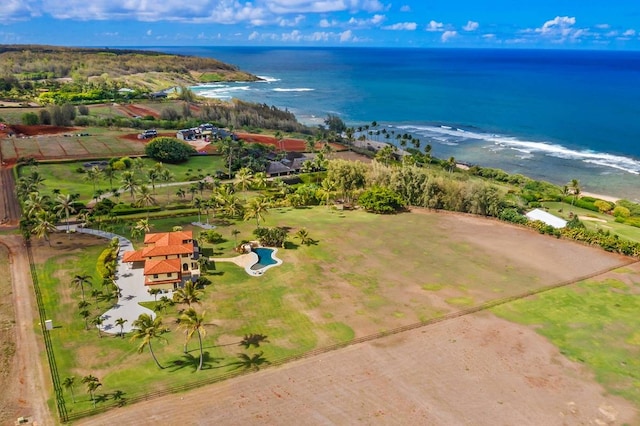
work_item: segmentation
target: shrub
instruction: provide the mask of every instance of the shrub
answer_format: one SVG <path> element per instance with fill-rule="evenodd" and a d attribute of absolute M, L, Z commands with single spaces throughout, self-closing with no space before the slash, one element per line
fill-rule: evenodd
<path fill-rule="evenodd" d="M 214 244 L 218 244 L 224 242 L 225 240 L 220 233 L 217 232 L 212 230 L 207 230 L 200 233 L 200 237 L 204 239 L 207 243 Z"/>
<path fill-rule="evenodd" d="M 175 138 L 165 137 L 159 137 L 154 139 L 146 145 L 145 150 L 146 155 L 158 161 L 175 164 L 186 161 L 191 155 L 196 154 L 196 150 L 189 145 Z"/>
<path fill-rule="evenodd" d="M 39 123 L 39 119 L 38 115 L 34 112 L 29 112 L 22 114 L 21 119 L 22 124 L 27 125 L 36 125 Z"/>
<path fill-rule="evenodd" d="M 400 195 L 391 189 L 384 187 L 372 187 L 364 192 L 360 197 L 358 201 L 359 205 L 371 212 L 381 214 L 388 214 L 395 213 L 405 208 L 405 204 L 404 201 Z"/>
<path fill-rule="evenodd" d="M 631 213 L 629 209 L 623 206 L 619 205 L 615 207 L 613 211 L 613 215 L 617 218 L 626 218 L 630 217 Z"/>
<path fill-rule="evenodd" d="M 89 108 L 85 105 L 79 105 L 78 107 L 78 111 L 80 115 L 85 116 L 89 115 Z"/>
<path fill-rule="evenodd" d="M 253 233 L 258 239 L 261 244 L 265 246 L 280 247 L 284 248 L 284 244 L 288 233 L 287 229 L 279 227 L 275 227 L 273 228 L 258 228 L 253 231 Z"/>

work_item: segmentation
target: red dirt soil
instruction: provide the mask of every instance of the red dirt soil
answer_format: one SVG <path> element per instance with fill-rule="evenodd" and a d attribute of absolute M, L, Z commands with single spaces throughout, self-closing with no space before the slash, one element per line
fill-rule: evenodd
<path fill-rule="evenodd" d="M 278 149 L 281 149 L 277 139 L 272 136 L 244 133 L 236 133 L 237 137 L 247 142 L 254 143 L 259 143 L 268 145 L 272 145 Z M 306 149 L 305 141 L 300 139 L 284 138 L 283 140 L 284 150 L 291 152 L 304 152 Z M 345 149 L 342 145 L 331 143 L 330 146 L 335 151 Z"/>
<path fill-rule="evenodd" d="M 12 133 L 19 137 L 22 136 L 28 136 L 45 135 L 66 133 L 73 132 L 77 131 L 79 129 L 72 127 L 64 127 L 48 125 L 32 125 L 28 126 L 15 124 L 7 127 L 1 133 L 9 134 Z"/>
<path fill-rule="evenodd" d="M 130 117 L 134 117 L 138 116 L 142 117 L 147 116 L 152 116 L 155 118 L 159 118 L 160 116 L 157 112 L 134 104 L 126 104 L 124 105 L 118 105 L 118 109 L 123 112 Z"/>

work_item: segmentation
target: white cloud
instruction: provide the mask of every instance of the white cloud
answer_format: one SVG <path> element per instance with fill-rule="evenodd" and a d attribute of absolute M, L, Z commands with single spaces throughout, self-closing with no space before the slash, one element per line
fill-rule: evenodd
<path fill-rule="evenodd" d="M 326 19 L 321 19 L 319 23 L 319 25 L 321 28 L 325 28 L 334 27 L 338 25 L 338 23 L 336 20 L 332 20 L 330 21 Z"/>
<path fill-rule="evenodd" d="M 366 27 L 377 26 L 386 20 L 386 16 L 377 14 L 372 17 L 368 19 L 358 19 L 353 17 L 349 19 L 347 23 L 351 26 L 362 27 Z"/>
<path fill-rule="evenodd" d="M 346 30 L 340 34 L 340 42 L 347 42 L 353 39 L 353 34 L 351 30 Z"/>
<path fill-rule="evenodd" d="M 605 23 L 606 24 L 598 24 L 597 23 L 596 28 L 601 29 L 609 29 L 610 27 L 610 25 Z"/>
<path fill-rule="evenodd" d="M 382 27 L 382 29 L 389 30 L 396 30 L 415 31 L 417 28 L 417 23 L 413 22 L 405 22 L 401 23 L 397 23 L 392 25 Z"/>
<path fill-rule="evenodd" d="M 561 35 L 565 37 L 570 35 L 573 26 L 576 22 L 576 17 L 571 17 L 565 16 L 563 17 L 557 16 L 552 20 L 546 21 L 542 27 L 536 29 L 535 31 L 544 35 Z"/>
<path fill-rule="evenodd" d="M 474 31 L 479 28 L 479 23 L 474 21 L 469 20 L 467 24 L 462 29 L 469 32 Z"/>
<path fill-rule="evenodd" d="M 447 30 L 449 31 L 446 31 L 442 34 L 441 39 L 442 42 L 446 42 L 455 37 L 458 35 L 457 31 Z"/>
<path fill-rule="evenodd" d="M 400 7 L 400 11 L 403 12 L 411 12 L 411 7 L 408 5 L 404 5 Z"/>
<path fill-rule="evenodd" d="M 444 26 L 444 24 L 440 22 L 437 22 L 433 20 L 431 20 L 427 25 L 427 31 L 442 31 Z"/>
<path fill-rule="evenodd" d="M 153 35 L 152 34 L 152 30 L 150 29 L 146 31 L 146 35 L 149 36 Z"/>
<path fill-rule="evenodd" d="M 305 20 L 305 16 L 303 15 L 298 15 L 291 19 L 285 19 L 281 17 L 277 17 L 277 24 L 282 27 L 293 27 L 298 26 L 301 22 Z"/>
<path fill-rule="evenodd" d="M 627 29 L 622 35 L 626 37 L 632 37 L 636 35 L 636 31 L 633 29 Z"/>
<path fill-rule="evenodd" d="M 254 31 L 248 36 L 248 40 L 253 41 L 253 40 L 257 40 L 260 36 L 260 35 L 257 31 Z"/>

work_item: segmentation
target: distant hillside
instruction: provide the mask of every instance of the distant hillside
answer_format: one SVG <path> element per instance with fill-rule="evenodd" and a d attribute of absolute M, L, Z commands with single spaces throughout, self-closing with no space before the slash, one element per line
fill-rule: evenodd
<path fill-rule="evenodd" d="M 0 45 L 0 79 L 14 78 L 19 81 L 30 81 L 64 79 L 78 83 L 89 81 L 96 79 L 116 81 L 137 88 L 152 90 L 160 90 L 174 85 L 218 81 L 256 81 L 258 77 L 242 71 L 236 67 L 210 58 L 176 55 L 158 52 L 112 49 L 60 47 L 36 45 Z"/>

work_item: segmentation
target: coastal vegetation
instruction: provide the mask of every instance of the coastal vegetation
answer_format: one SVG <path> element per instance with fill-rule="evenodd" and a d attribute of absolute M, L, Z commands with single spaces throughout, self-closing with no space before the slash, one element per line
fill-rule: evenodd
<path fill-rule="evenodd" d="M 214 81 L 256 81 L 257 77 L 241 71 L 234 66 L 213 59 L 190 56 L 174 55 L 151 51 L 136 50 L 79 48 L 31 45 L 1 45 L 0 50 L 0 99 L 22 102 L 55 103 L 93 103 L 107 100 L 133 98 L 174 87 Z"/>

